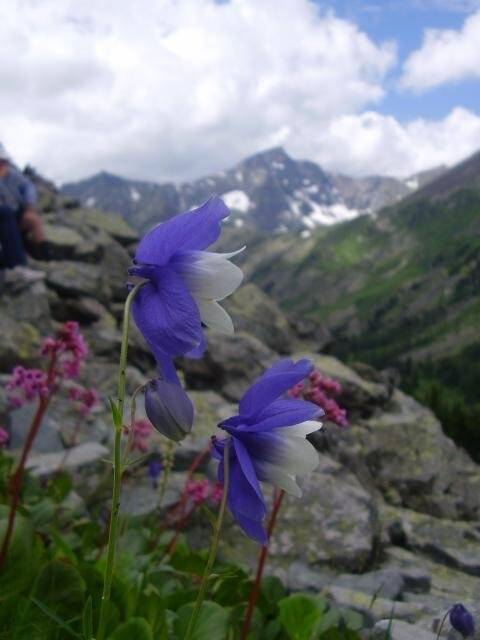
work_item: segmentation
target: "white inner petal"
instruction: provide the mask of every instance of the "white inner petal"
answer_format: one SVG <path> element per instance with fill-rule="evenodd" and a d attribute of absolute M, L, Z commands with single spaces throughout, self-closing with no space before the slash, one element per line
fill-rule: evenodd
<path fill-rule="evenodd" d="M 182 274 L 186 281 L 188 288 L 196 299 L 201 298 L 212 300 L 221 300 L 236 290 L 241 283 L 243 278 L 243 273 L 240 268 L 229 261 L 228 258 L 239 252 L 224 254 L 205 252 L 195 252 L 194 260 L 182 266 Z"/>
<path fill-rule="evenodd" d="M 253 458 L 253 461 L 256 473 L 259 480 L 268 482 L 282 489 L 288 493 L 297 497 L 301 497 L 302 492 L 295 480 L 294 476 L 285 472 L 285 470 L 279 466 L 265 461 L 259 461 Z"/>
<path fill-rule="evenodd" d="M 199 309 L 202 322 L 208 327 L 229 335 L 234 335 L 234 328 L 232 320 L 226 311 L 216 302 L 212 300 L 197 299 L 197 302 Z"/>
<path fill-rule="evenodd" d="M 313 471 L 318 465 L 319 461 L 318 453 L 312 444 L 302 437 L 298 437 L 293 435 L 286 435 L 289 429 L 276 430 L 283 432 L 279 440 L 275 445 L 276 450 L 274 454 L 278 454 L 278 463 L 287 473 L 297 475 L 306 475 Z"/>
<path fill-rule="evenodd" d="M 297 437 L 304 437 L 309 434 L 317 431 L 322 428 L 322 423 L 315 420 L 310 420 L 295 425 L 278 428 L 278 432 L 282 435 L 293 435 Z"/>

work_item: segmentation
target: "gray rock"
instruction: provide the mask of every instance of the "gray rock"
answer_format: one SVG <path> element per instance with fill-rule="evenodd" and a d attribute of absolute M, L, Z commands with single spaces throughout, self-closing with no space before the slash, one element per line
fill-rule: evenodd
<path fill-rule="evenodd" d="M 106 233 L 123 244 L 127 245 L 138 240 L 138 233 L 131 228 L 120 215 L 113 213 L 106 213 L 97 209 L 78 208 L 68 212 L 69 219 L 76 227 L 81 228 L 86 225 L 97 231 L 102 231 Z"/>
<path fill-rule="evenodd" d="M 413 603 L 397 602 L 379 597 L 374 598 L 369 594 L 362 592 L 335 586 L 325 588 L 323 593 L 338 606 L 345 607 L 355 610 L 362 614 L 371 624 L 375 624 L 379 620 L 393 618 L 410 622 L 414 622 L 421 618 L 427 611 L 426 607 Z"/>
<path fill-rule="evenodd" d="M 367 380 L 333 356 L 323 355 L 314 355 L 306 353 L 298 352 L 292 357 L 296 360 L 305 356 L 313 361 L 314 366 L 326 375 L 333 378 L 341 383 L 343 391 L 338 400 L 340 405 L 348 410 L 350 419 L 357 417 L 368 417 L 377 411 L 387 406 L 391 396 L 391 390 L 384 384 Z"/>
<path fill-rule="evenodd" d="M 392 621 L 388 617 L 388 619 L 378 621 L 373 628 L 372 637 L 376 640 L 436 640 L 436 635 L 430 632 L 425 630 L 418 626 L 396 619 Z"/>
<path fill-rule="evenodd" d="M 480 542 L 480 530 L 470 523 L 437 518 L 410 510 L 390 508 L 385 509 L 385 517 L 387 521 L 399 522 L 404 530 L 406 541 L 409 548 L 423 552 L 439 562 L 473 575 L 480 576 L 480 558 L 479 554 Z"/>
<path fill-rule="evenodd" d="M 47 476 L 63 468 L 68 470 L 72 470 L 99 462 L 101 459 L 108 458 L 111 454 L 109 449 L 96 442 L 85 442 L 85 443 L 64 451 L 52 453 L 38 453 L 30 456 L 27 462 L 27 468 L 31 470 L 32 474 L 36 476 Z"/>
<path fill-rule="evenodd" d="M 240 332 L 232 336 L 227 336 L 211 331 L 208 335 L 208 348 L 203 359 L 199 360 L 180 359 L 179 364 L 180 368 L 184 371 L 187 384 L 196 389 L 212 389 L 220 392 L 230 400 L 238 400 L 247 388 L 276 358 L 274 353 L 253 336 L 247 333 Z"/>
<path fill-rule="evenodd" d="M 111 292 L 101 270 L 96 266 L 91 264 L 69 261 L 61 261 L 47 264 L 45 268 L 47 273 L 47 284 L 61 295 L 72 297 L 78 297 L 83 296 L 94 297 L 102 301 L 108 301 L 111 295 Z"/>
<path fill-rule="evenodd" d="M 247 332 L 254 336 L 267 346 L 280 354 L 286 354 L 291 353 L 293 344 L 292 335 L 287 318 L 275 302 L 255 285 L 251 283 L 247 283 L 239 288 L 234 295 L 226 299 L 223 305 L 231 316 L 236 330 Z"/>
<path fill-rule="evenodd" d="M 376 571 L 372 571 L 361 575 L 347 574 L 338 576 L 334 581 L 334 585 L 367 593 L 373 596 L 385 598 L 389 600 L 396 600 L 400 598 L 406 589 L 406 584 L 403 576 L 401 572 L 393 569 L 381 569 Z"/>
<path fill-rule="evenodd" d="M 349 429 L 330 431 L 330 448 L 339 458 L 355 468 L 361 465 L 367 470 L 371 481 L 390 504 L 405 507 L 439 517 L 478 520 L 480 516 L 480 468 L 444 434 L 440 424 L 431 411 L 422 406 L 412 398 L 396 390 L 389 406 L 367 419 L 355 421 Z"/>
<path fill-rule="evenodd" d="M 367 568 L 375 553 L 379 524 L 375 501 L 348 469 L 322 454 L 319 454 L 320 463 L 318 469 L 303 482 L 303 495 L 300 500 L 286 495 L 278 518 L 277 531 L 270 544 L 270 558 L 280 566 L 298 559 L 312 567 L 319 564 L 329 564 L 337 570 L 341 568 L 351 571 L 360 572 Z"/>

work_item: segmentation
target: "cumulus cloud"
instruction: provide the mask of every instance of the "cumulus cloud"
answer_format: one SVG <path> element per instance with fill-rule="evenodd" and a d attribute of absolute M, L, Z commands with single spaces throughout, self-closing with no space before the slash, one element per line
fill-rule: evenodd
<path fill-rule="evenodd" d="M 411 54 L 405 62 L 402 77 L 400 83 L 402 87 L 420 92 L 449 83 L 469 78 L 480 78 L 480 10 L 467 18 L 460 30 L 442 30 L 430 29 L 426 31 L 421 48 Z"/>
<path fill-rule="evenodd" d="M 407 176 L 413 173 L 444 164 L 449 165 L 455 164 L 480 148 L 480 117 L 465 108 L 456 108 L 442 120 L 432 121 L 418 118 L 402 126 L 395 118 L 368 111 L 359 115 L 345 115 L 333 120 L 323 135 L 325 149 L 323 163 L 334 169 L 355 175 L 370 174 Z M 347 158 L 341 158 L 336 150 L 348 146 L 349 151 Z"/>
<path fill-rule="evenodd" d="M 400 173 L 428 167 L 447 157 L 455 161 L 458 148 L 473 151 L 476 137 L 470 133 L 477 116 L 462 110 L 454 112 L 443 122 L 425 123 L 418 139 L 414 133 L 421 121 L 404 125 L 372 111 L 385 95 L 385 84 L 397 61 L 394 42 L 374 42 L 355 25 L 307 0 L 232 0 L 220 3 L 215 0 L 138 0 L 135 4 L 125 0 L 11 0 L 3 11 L 0 26 L 0 57 L 8 63 L 0 64 L 0 138 L 20 163 L 30 162 L 58 181 L 74 179 L 105 169 L 131 177 L 159 180 L 192 178 L 228 167 L 247 155 L 280 143 L 293 155 L 319 161 L 327 167 L 363 174 L 378 172 Z M 456 148 L 442 134 L 449 121 Z M 470 140 L 459 140 L 468 131 Z M 415 151 L 405 149 L 411 143 Z"/>

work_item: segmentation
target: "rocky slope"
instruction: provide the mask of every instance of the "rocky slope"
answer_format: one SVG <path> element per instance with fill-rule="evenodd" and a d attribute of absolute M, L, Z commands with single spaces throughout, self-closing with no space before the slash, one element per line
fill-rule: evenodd
<path fill-rule="evenodd" d="M 360 610 L 372 624 L 393 614 L 416 639 L 457 600 L 475 608 L 480 584 L 480 468 L 445 435 L 435 415 L 395 387 L 395 376 L 361 364 L 352 369 L 325 352 L 331 337 L 317 324 L 288 319 L 272 300 L 250 282 L 229 301 L 229 308 L 239 331 L 233 339 L 210 334 L 208 352 L 202 361 L 180 361 L 179 365 L 198 411 L 194 433 L 178 449 L 172 487 L 166 503 L 176 500 L 186 466 L 204 446 L 218 422 L 232 411 L 232 404 L 252 380 L 280 354 L 312 357 L 317 367 L 343 385 L 339 403 L 348 409 L 351 426 L 343 430 L 329 424 L 313 438 L 319 451 L 320 466 L 305 483 L 303 500 L 286 499 L 271 549 L 271 570 L 281 575 L 292 589 L 324 590 L 333 601 Z M 3 382 L 14 363 L 36 364 L 39 340 L 66 318 L 80 321 L 91 351 L 82 382 L 99 390 L 103 403 L 82 432 L 81 443 L 69 457 L 68 466 L 81 476 L 78 499 L 98 483 L 110 442 L 109 415 L 106 398 L 114 393 L 116 364 L 120 339 L 119 323 L 124 292 L 125 273 L 137 235 L 120 218 L 81 208 L 43 184 L 42 201 L 54 262 L 33 264 L 45 277 L 35 282 L 19 278 L 5 283 L 0 298 L 0 367 Z M 37 474 L 48 474 L 59 465 L 75 418 L 68 403 L 56 402 L 42 428 L 31 464 Z M 158 505 L 158 493 L 153 490 L 142 467 L 128 481 L 126 507 L 135 513 L 149 513 Z M 133 331 L 128 382 L 130 392 L 154 373 L 153 361 L 140 336 Z M 230 522 L 223 543 L 223 553 L 242 562 L 255 556 L 255 549 Z M 8 413 L 4 397 L 0 399 L 1 421 L 12 429 L 12 448 L 19 447 L 29 416 L 26 410 Z M 191 535 L 197 545 L 206 539 L 208 525 L 199 519 Z"/>
<path fill-rule="evenodd" d="M 81 181 L 64 185 L 63 192 L 79 199 L 87 206 L 121 213 L 132 226 L 141 231 L 162 219 L 203 202 L 213 193 L 221 195 L 233 212 L 229 223 L 237 227 L 247 227 L 257 231 L 303 231 L 306 235 L 317 226 L 329 225 L 356 217 L 363 213 L 372 213 L 384 206 L 396 202 L 441 172 L 442 168 L 423 173 L 405 180 L 379 176 L 355 178 L 329 173 L 313 162 L 293 160 L 282 148 L 274 148 L 250 157 L 229 170 L 191 182 L 178 185 L 129 180 L 104 172 Z"/>

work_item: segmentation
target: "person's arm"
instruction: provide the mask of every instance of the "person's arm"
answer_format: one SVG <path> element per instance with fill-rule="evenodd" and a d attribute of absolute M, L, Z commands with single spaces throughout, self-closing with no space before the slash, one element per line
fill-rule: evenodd
<path fill-rule="evenodd" d="M 32 211 L 34 212 L 36 208 L 37 198 L 37 193 L 36 189 L 34 185 L 29 179 L 22 175 L 22 181 L 20 187 L 20 191 L 22 196 L 24 212 Z"/>

